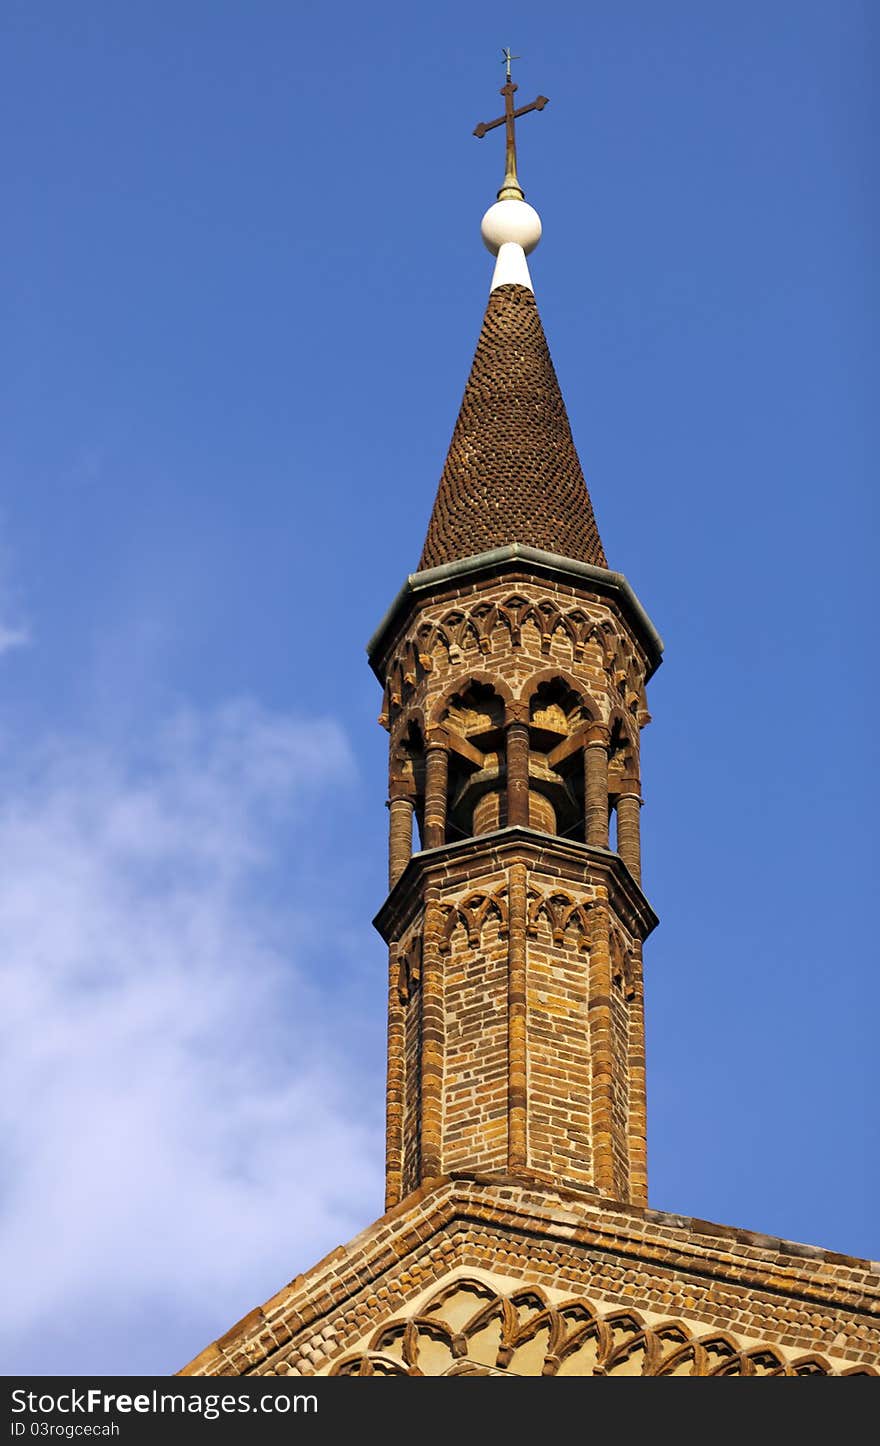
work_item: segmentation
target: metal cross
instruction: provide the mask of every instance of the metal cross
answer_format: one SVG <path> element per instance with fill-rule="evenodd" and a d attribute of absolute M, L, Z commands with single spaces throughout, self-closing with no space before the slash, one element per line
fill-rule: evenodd
<path fill-rule="evenodd" d="M 534 110 L 542 110 L 548 102 L 548 98 L 540 95 L 531 104 L 514 109 L 513 97 L 518 88 L 510 78 L 511 61 L 520 57 L 512 56 L 508 47 L 502 52 L 507 69 L 507 80 L 500 93 L 505 99 L 505 114 L 491 122 L 478 124 L 472 133 L 480 139 L 489 131 L 503 124 L 506 128 L 506 167 L 504 180 L 497 199 L 524 199 L 524 194 L 519 184 L 517 174 L 515 128 L 516 119 Z"/>

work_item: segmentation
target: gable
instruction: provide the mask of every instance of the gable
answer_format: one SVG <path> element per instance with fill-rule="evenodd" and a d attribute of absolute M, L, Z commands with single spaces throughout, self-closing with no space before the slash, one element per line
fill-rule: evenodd
<path fill-rule="evenodd" d="M 875 1374 L 880 1361 L 880 1273 L 868 1263 L 768 1237 L 553 1189 L 511 1179 L 441 1179 L 423 1188 L 253 1312 L 183 1370 L 182 1374 L 214 1375 L 671 1374 Z"/>

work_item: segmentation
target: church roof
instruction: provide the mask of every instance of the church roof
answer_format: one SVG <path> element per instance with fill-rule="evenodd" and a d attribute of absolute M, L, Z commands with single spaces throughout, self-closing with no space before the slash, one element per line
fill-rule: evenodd
<path fill-rule="evenodd" d="M 697 1219 L 650 1210 L 515 1177 L 446 1177 L 425 1183 L 345 1246 L 339 1247 L 247 1316 L 178 1373 L 183 1376 L 364 1374 L 433 1375 L 464 1373 L 483 1374 L 568 1374 L 561 1361 L 585 1334 L 600 1345 L 600 1370 L 582 1364 L 573 1374 L 717 1375 L 876 1374 L 880 1273 L 870 1262 Z M 473 1331 L 461 1322 L 450 1329 L 442 1309 L 456 1279 L 472 1295 Z M 451 1371 L 437 1357 L 440 1338 L 448 1340 Z M 411 1369 L 405 1355 L 421 1347 L 427 1356 Z M 518 1359 L 517 1343 L 531 1346 L 531 1361 Z M 535 1353 L 541 1324 L 551 1339 Z M 494 1338 L 488 1322 L 498 1320 Z"/>
<path fill-rule="evenodd" d="M 436 496 L 419 569 L 427 569 L 515 542 L 606 568 L 607 562 L 534 295 L 527 284 L 497 284 L 490 294 L 476 352 Z"/>

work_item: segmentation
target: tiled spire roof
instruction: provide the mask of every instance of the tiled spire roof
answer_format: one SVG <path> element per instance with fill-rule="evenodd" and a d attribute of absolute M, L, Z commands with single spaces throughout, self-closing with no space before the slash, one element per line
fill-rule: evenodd
<path fill-rule="evenodd" d="M 607 563 L 533 292 L 524 284 L 501 284 L 491 290 L 480 337 L 436 497 L 419 567 L 426 569 L 515 542 L 604 567 Z"/>

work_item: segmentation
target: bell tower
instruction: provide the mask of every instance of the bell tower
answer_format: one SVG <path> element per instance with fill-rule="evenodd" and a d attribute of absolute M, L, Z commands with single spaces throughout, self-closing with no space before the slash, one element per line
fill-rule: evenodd
<path fill-rule="evenodd" d="M 419 569 L 408 578 L 367 649 L 385 694 L 380 722 L 389 730 L 389 894 L 375 921 L 389 948 L 386 1200 L 389 1208 L 427 1181 L 443 1176 L 513 1177 L 646 1205 L 646 1137 L 642 946 L 657 920 L 641 889 L 639 735 L 649 718 L 644 687 L 661 660 L 661 641 L 623 574 L 609 570 L 535 300 L 526 257 L 541 239 L 541 221 L 518 187 L 514 119 L 547 104 L 546 97 L 516 111 L 508 76 L 504 118 L 477 127 L 477 134 L 507 123 L 505 184 L 481 223 L 484 242 L 497 259 L 481 333 L 432 511 Z"/>
<path fill-rule="evenodd" d="M 386 1214 L 256 1308 L 187 1366 L 182 1374 L 298 1377 L 876 1375 L 880 1339 L 880 1276 L 875 1263 L 647 1207 L 643 947 L 657 920 L 642 890 L 640 730 L 649 722 L 645 686 L 661 661 L 662 643 L 624 575 L 609 569 L 536 304 L 527 259 L 542 235 L 540 218 L 526 202 L 517 175 L 515 122 L 548 104 L 546 96 L 518 109 L 506 51 L 505 115 L 476 127 L 478 136 L 506 126 L 505 181 L 482 221 L 483 239 L 496 260 L 486 312 L 416 572 L 408 577 L 367 648 L 384 693 L 381 720 L 389 734 L 389 891 L 375 922 L 389 950 Z"/>

